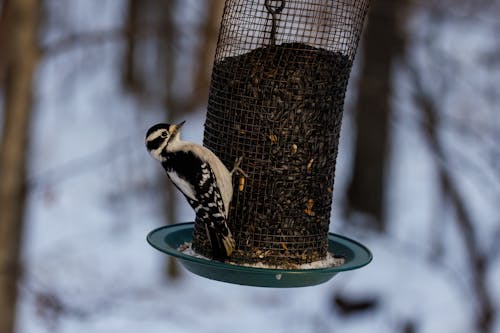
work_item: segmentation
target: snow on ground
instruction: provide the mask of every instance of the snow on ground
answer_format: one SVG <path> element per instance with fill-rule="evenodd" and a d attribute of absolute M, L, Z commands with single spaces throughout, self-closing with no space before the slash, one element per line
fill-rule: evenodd
<path fill-rule="evenodd" d="M 351 121 L 348 113 L 344 121 L 335 187 L 332 231 L 357 239 L 369 247 L 375 256 L 373 262 L 365 268 L 340 274 L 331 281 L 319 286 L 291 289 L 270 289 L 232 285 L 200 278 L 182 270 L 182 278 L 176 282 L 163 279 L 166 256 L 149 246 L 145 239 L 148 232 L 161 224 L 162 198 L 156 191 L 164 174 L 159 165 L 148 156 L 143 144 L 145 130 L 155 122 L 164 121 L 158 112 L 135 102 L 121 93 L 116 75 L 119 65 L 115 46 L 107 46 L 46 61 L 40 68 L 34 126 L 32 130 L 30 181 L 32 188 L 29 198 L 24 252 L 25 280 L 21 288 L 18 324 L 18 333 L 59 332 L 63 333 L 154 332 L 302 332 L 399 332 L 405 320 L 416 320 L 418 332 L 471 332 L 471 305 L 467 303 L 470 291 L 462 275 L 460 242 L 445 211 L 442 222 L 436 221 L 440 207 L 434 190 L 435 171 L 418 131 L 404 114 L 393 125 L 395 130 L 391 174 L 393 178 L 388 201 L 390 234 L 382 237 L 351 226 L 341 218 L 340 205 L 350 174 Z M 335 291 L 358 298 L 372 295 L 381 298 L 377 310 L 351 316 L 339 313 L 333 306 L 332 296 Z M 447 235 L 452 260 L 430 261 L 435 225 L 441 225 L 437 231 Z M 204 116 L 201 112 L 188 117 L 183 133 L 186 140 L 202 142 Z M 193 214 L 187 204 L 179 198 L 179 222 L 193 220 Z M 500 271 L 497 264 L 491 275 L 493 290 L 498 296 Z M 111 16 L 118 14 L 108 8 L 103 12 Z M 77 71 L 79 67 L 78 80 L 73 80 L 71 74 Z"/>

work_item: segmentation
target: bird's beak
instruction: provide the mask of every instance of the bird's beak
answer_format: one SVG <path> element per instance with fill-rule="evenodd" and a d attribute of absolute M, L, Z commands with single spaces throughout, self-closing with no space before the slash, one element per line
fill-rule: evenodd
<path fill-rule="evenodd" d="M 172 129 L 170 135 L 171 133 L 171 137 L 174 137 L 180 130 L 183 125 L 184 125 L 185 121 L 182 121 L 181 123 L 174 125 Z"/>

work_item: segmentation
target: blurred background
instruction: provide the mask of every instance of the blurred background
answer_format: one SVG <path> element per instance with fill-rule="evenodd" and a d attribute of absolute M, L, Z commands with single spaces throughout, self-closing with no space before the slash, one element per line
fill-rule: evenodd
<path fill-rule="evenodd" d="M 427 0 L 373 0 L 349 83 L 335 183 L 331 231 L 360 240 L 373 251 L 374 261 L 364 269 L 340 274 L 328 283 L 315 287 L 281 290 L 236 286 L 204 279 L 189 274 L 174 261 L 151 248 L 144 239 L 149 231 L 166 223 L 192 221 L 194 214 L 167 182 L 163 169 L 148 156 L 143 142 L 146 129 L 155 122 L 187 120 L 183 138 L 201 143 L 211 68 L 224 2 L 220 0 L 71 0 L 0 0 L 0 333 L 89 332 L 302 332 L 475 332 L 500 333 L 500 102 L 500 0 Z"/>

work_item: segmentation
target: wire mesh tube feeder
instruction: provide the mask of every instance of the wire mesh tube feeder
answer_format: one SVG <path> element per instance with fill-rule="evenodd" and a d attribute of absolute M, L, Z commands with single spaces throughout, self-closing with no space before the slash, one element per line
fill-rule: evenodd
<path fill-rule="evenodd" d="M 371 254 L 364 246 L 347 238 L 329 233 L 329 227 L 335 169 L 345 92 L 367 9 L 369 0 L 226 0 L 212 74 L 204 136 L 204 145 L 213 151 L 229 168 L 237 158 L 243 156 L 242 168 L 247 176 L 238 176 L 234 181 L 234 193 L 227 221 L 237 244 L 228 264 L 187 255 L 178 249 L 185 242 L 191 242 L 196 253 L 209 258 L 211 248 L 202 223 L 176 225 L 155 230 L 148 237 L 149 242 L 158 249 L 178 257 L 194 273 L 213 279 L 242 284 L 279 287 L 305 286 L 324 282 L 340 271 L 362 267 L 370 262 Z M 310 264 L 326 260 L 331 254 L 344 260 L 331 267 L 300 269 Z"/>

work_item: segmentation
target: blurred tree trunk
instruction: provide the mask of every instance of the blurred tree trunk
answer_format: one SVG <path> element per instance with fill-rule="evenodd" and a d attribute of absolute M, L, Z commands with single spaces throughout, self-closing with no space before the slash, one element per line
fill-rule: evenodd
<path fill-rule="evenodd" d="M 151 96 L 148 91 L 148 87 L 164 87 L 161 97 L 167 113 L 165 119 L 172 119 L 176 116 L 170 106 L 174 98 L 172 90 L 174 79 L 175 60 L 174 55 L 175 35 L 173 10 L 176 4 L 176 0 L 162 1 L 151 1 L 129 0 L 126 26 L 127 44 L 124 56 L 124 66 L 122 75 L 122 84 L 128 91 L 137 96 Z M 164 203 L 166 224 L 171 224 L 177 222 L 177 207 L 175 203 L 176 196 L 174 187 L 169 181 L 165 181 Z M 148 56 L 147 52 L 141 49 L 148 43 L 152 43 L 156 45 L 158 63 L 154 64 L 156 68 L 148 68 L 142 57 Z M 179 271 L 177 263 L 171 256 L 167 257 L 166 276 L 170 279 L 175 279 L 179 277 Z M 141 25 L 152 23 L 158 25 L 159 34 L 139 36 Z"/>
<path fill-rule="evenodd" d="M 5 73 L 3 85 L 4 94 L 2 139 L 0 145 L 0 294 L 0 333 L 10 333 L 14 331 L 15 313 L 17 298 L 17 282 L 20 275 L 20 266 L 19 262 L 26 193 L 26 177 L 25 170 L 29 123 L 31 108 L 33 77 L 38 58 L 37 39 L 39 4 L 38 0 L 16 0 L 7 2 L 3 10 L 9 26 L 3 25 L 4 33 L 8 31 L 8 38 L 3 39 L 2 49 Z"/>
<path fill-rule="evenodd" d="M 219 26 L 225 0 L 211 0 L 199 5 L 204 6 L 206 15 L 202 18 L 199 27 L 200 42 L 197 46 L 191 90 L 188 96 L 179 97 L 177 93 L 179 89 L 175 86 L 178 73 L 176 73 L 179 42 L 186 27 L 179 23 L 176 27 L 175 14 L 175 9 L 181 2 L 173 0 L 159 2 L 152 0 L 147 1 L 129 0 L 127 24 L 127 44 L 124 56 L 124 65 L 122 80 L 124 87 L 130 92 L 138 96 L 155 96 L 148 92 L 148 87 L 162 88 L 160 98 L 165 109 L 165 120 L 172 121 L 194 111 L 207 102 L 211 73 L 210 69 L 213 61 Z M 166 224 L 179 223 L 177 211 L 177 189 L 165 178 L 165 199 L 164 203 Z M 142 58 L 148 54 L 142 48 L 146 39 L 150 43 L 154 43 L 158 53 L 156 57 L 158 61 L 155 68 L 149 68 Z M 139 35 L 138 32 L 143 24 L 151 24 L 151 23 L 159 25 L 159 33 L 153 36 Z M 169 256 L 166 273 L 168 278 L 177 278 L 179 274 L 178 266 L 175 260 Z"/>
<path fill-rule="evenodd" d="M 162 50 L 165 70 L 165 97 L 164 101 L 166 113 L 165 117 L 172 120 L 177 117 L 177 113 L 173 105 L 174 98 L 173 89 L 175 70 L 175 60 L 174 49 L 170 43 L 175 37 L 174 30 L 174 15 L 173 11 L 177 1 L 168 1 L 163 3 L 165 14 L 165 18 L 162 29 L 165 35 L 160 42 Z M 173 224 L 179 222 L 178 219 L 176 199 L 176 190 L 170 181 L 165 179 L 165 224 Z M 179 278 L 180 274 L 178 263 L 173 257 L 169 256 L 166 268 L 166 273 L 168 278 L 173 279 Z"/>
<path fill-rule="evenodd" d="M 207 103 L 210 83 L 211 79 L 212 65 L 214 60 L 218 37 L 225 1 L 223 0 L 210 0 L 207 5 L 207 15 L 204 23 L 201 27 L 202 31 L 201 32 L 202 37 L 197 52 L 196 65 L 197 65 L 193 80 L 194 84 L 193 99 L 199 101 L 198 103 Z"/>
<path fill-rule="evenodd" d="M 138 79 L 135 73 L 135 65 L 136 43 L 139 27 L 139 20 L 140 0 L 129 0 L 126 27 L 126 31 L 127 41 L 124 61 L 125 65 L 123 72 L 122 83 L 127 90 L 136 93 L 142 89 L 139 85 Z"/>
<path fill-rule="evenodd" d="M 5 80 L 7 60 L 8 59 L 7 44 L 6 46 L 7 40 L 7 30 L 10 24 L 10 16 L 7 15 L 7 10 L 8 6 L 7 6 L 10 0 L 6 0 L 1 2 L 0 3 L 0 50 L 6 50 L 0 52 L 0 90 L 4 86 Z"/>
<path fill-rule="evenodd" d="M 361 76 L 359 81 L 356 111 L 356 118 L 357 136 L 356 140 L 353 178 L 348 190 L 348 198 L 349 210 L 366 214 L 373 218 L 374 227 L 379 230 L 384 230 L 385 226 L 384 215 L 385 180 L 384 180 L 386 161 L 388 160 L 389 122 L 391 116 L 392 68 L 395 61 L 404 52 L 405 46 L 405 39 L 404 26 L 406 22 L 406 10 L 408 6 L 409 0 L 394 1 L 390 0 L 378 0 L 372 2 L 363 38 L 361 52 L 362 63 Z"/>
<path fill-rule="evenodd" d="M 211 74 L 211 66 L 213 61 L 218 33 L 224 2 L 223 0 L 210 0 L 205 5 L 207 9 L 207 14 L 204 21 L 200 26 L 200 35 L 202 35 L 195 61 L 196 68 L 193 80 L 193 86 L 190 98 L 185 101 L 180 103 L 174 93 L 175 77 L 175 55 L 172 48 L 165 44 L 165 83 L 166 89 L 165 108 L 167 112 L 167 118 L 174 119 L 181 117 L 185 114 L 191 112 L 208 100 L 208 92 Z M 166 224 L 182 222 L 178 220 L 176 196 L 178 191 L 169 180 L 166 185 Z M 170 256 L 167 271 L 168 276 L 174 278 L 179 275 L 178 263 Z M 174 27 L 170 25 L 166 25 L 163 30 L 168 34 L 167 39 L 176 38 L 172 31 L 175 31 Z M 171 14 L 174 5 L 173 1 L 165 5 L 165 10 Z M 175 18 L 171 15 L 166 23 L 173 24 Z"/>

